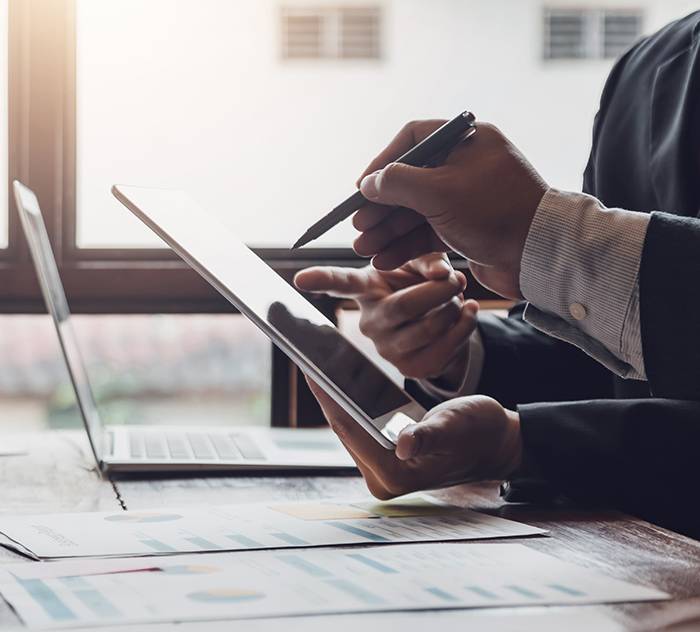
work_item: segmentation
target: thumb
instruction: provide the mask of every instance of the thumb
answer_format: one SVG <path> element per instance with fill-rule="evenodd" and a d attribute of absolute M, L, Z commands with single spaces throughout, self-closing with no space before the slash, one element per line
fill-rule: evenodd
<path fill-rule="evenodd" d="M 360 191 L 368 200 L 382 205 L 406 207 L 423 214 L 425 209 L 430 208 L 433 204 L 434 194 L 435 168 L 426 168 L 416 167 L 401 163 L 390 163 L 382 169 L 364 177 L 360 185 Z"/>
<path fill-rule="evenodd" d="M 399 435 L 396 445 L 396 456 L 401 460 L 407 460 L 418 457 L 454 450 L 454 436 L 450 436 L 449 427 L 447 421 L 443 415 L 437 414 L 422 421 L 405 427 Z"/>

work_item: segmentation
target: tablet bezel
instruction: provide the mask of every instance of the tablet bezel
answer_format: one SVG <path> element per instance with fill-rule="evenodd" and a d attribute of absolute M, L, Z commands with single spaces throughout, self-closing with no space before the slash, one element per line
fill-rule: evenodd
<path fill-rule="evenodd" d="M 128 196 L 128 191 L 146 190 L 152 193 L 160 190 L 126 185 L 113 185 L 112 193 L 121 203 L 155 233 L 193 269 L 254 324 L 293 361 L 308 375 L 313 379 L 367 432 L 381 445 L 388 450 L 394 450 L 396 437 L 402 428 L 412 422 L 420 421 L 426 410 L 407 393 L 392 381 L 393 386 L 400 389 L 409 401 L 405 405 L 372 419 L 341 389 L 312 362 L 306 358 L 303 352 L 282 336 L 252 310 L 229 288 L 212 273 L 148 214 L 148 210 L 141 208 Z M 188 198 L 183 192 L 161 189 L 166 194 L 178 193 Z M 380 370 L 386 379 L 391 381 L 384 371 Z M 286 283 L 281 277 L 281 282 Z"/>

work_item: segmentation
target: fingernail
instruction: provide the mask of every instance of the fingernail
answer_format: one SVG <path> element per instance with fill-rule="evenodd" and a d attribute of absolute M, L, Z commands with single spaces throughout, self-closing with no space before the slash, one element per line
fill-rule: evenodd
<path fill-rule="evenodd" d="M 462 290 L 465 290 L 467 286 L 467 280 L 466 276 L 462 273 L 457 273 L 457 277 L 461 286 Z"/>
<path fill-rule="evenodd" d="M 460 288 L 461 289 L 463 289 L 464 284 L 462 279 L 458 274 L 454 273 L 452 273 L 449 278 L 449 282 L 453 285 Z"/>
<path fill-rule="evenodd" d="M 377 185 L 379 177 L 379 171 L 365 176 L 365 177 L 360 184 L 360 192 L 369 200 L 375 200 L 378 196 L 378 187 Z"/>
<path fill-rule="evenodd" d="M 450 272 L 451 269 L 447 262 L 441 259 L 432 262 L 430 267 L 431 271 L 435 273 L 442 272 Z"/>

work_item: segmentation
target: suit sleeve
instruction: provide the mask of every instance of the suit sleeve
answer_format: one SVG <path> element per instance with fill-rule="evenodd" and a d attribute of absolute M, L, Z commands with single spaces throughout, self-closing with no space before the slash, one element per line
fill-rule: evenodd
<path fill-rule="evenodd" d="M 603 400 L 582 402 L 533 404 L 519 407 L 525 460 L 549 485 L 576 501 L 612 505 L 658 524 L 698 537 L 700 533 L 700 513 L 694 508 L 700 476 L 697 465 L 697 455 L 700 444 L 700 402 L 660 399 L 637 400 Z"/>
<path fill-rule="evenodd" d="M 663 213 L 652 213 L 640 267 L 640 312 L 642 344 L 647 375 L 654 396 L 700 400 L 700 294 L 697 283 L 700 278 L 700 219 L 676 216 Z"/>
<path fill-rule="evenodd" d="M 493 397 L 506 407 L 513 409 L 520 404 L 543 401 L 564 401 L 613 397 L 613 381 L 611 372 L 575 346 L 542 333 L 523 320 L 525 303 L 514 306 L 507 319 L 490 319 L 479 324 L 484 346 L 484 364 L 477 392 Z"/>
<path fill-rule="evenodd" d="M 513 409 L 519 404 L 541 401 L 563 401 L 613 397 L 613 377 L 607 369 L 579 349 L 568 343 L 551 337 L 537 330 L 523 319 L 525 303 L 514 306 L 507 318 L 480 318 L 478 325 L 484 351 L 482 371 L 475 392 L 493 397 L 506 407 Z M 407 379 L 406 388 L 426 409 L 438 404 L 441 400 L 425 390 L 415 381 Z"/>

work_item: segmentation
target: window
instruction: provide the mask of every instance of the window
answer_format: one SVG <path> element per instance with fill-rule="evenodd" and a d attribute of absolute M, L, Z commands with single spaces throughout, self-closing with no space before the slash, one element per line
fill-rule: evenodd
<path fill-rule="evenodd" d="M 558 9 L 550 8 L 545 10 L 544 57 L 550 60 L 603 59 L 616 58 L 627 50 L 639 37 L 642 31 L 642 10 L 588 9 Z"/>
<path fill-rule="evenodd" d="M 75 315 L 72 320 L 103 422 L 110 424 L 188 425 L 205 423 L 209 425 L 266 425 L 270 424 L 271 356 L 268 339 L 243 317 L 235 315 L 86 315 Z M 82 423 L 73 390 L 60 351 L 53 324 L 47 315 L 2 315 L 0 319 L 0 402 L 2 432 L 25 432 L 30 429 L 81 427 Z"/>
<path fill-rule="evenodd" d="M 604 24 L 603 37 L 603 56 L 607 58 L 616 58 L 623 54 L 640 36 L 642 29 L 642 17 L 641 12 L 629 11 L 605 11 L 603 17 Z"/>
<path fill-rule="evenodd" d="M 349 247 L 356 233 L 348 221 L 304 250 L 290 253 L 288 246 L 313 222 L 353 191 L 355 178 L 406 120 L 439 116 L 447 118 L 466 108 L 502 127 L 550 182 L 563 189 L 579 189 L 590 143 L 590 127 L 612 59 L 643 31 L 650 32 L 689 10 L 689 0 L 616 0 L 624 7 L 641 6 L 639 10 L 600 9 L 600 0 L 550 0 L 579 9 L 551 8 L 546 14 L 546 58 L 597 58 L 598 64 L 542 65 L 541 3 L 513 0 L 147 0 L 0 0 L 0 44 L 8 51 L 0 62 L 0 281 L 0 312 L 19 318 L 45 310 L 7 185 L 15 177 L 37 191 L 73 312 L 105 327 L 114 327 L 128 340 L 168 327 L 186 343 L 189 314 L 202 315 L 213 337 L 220 321 L 241 332 L 245 324 L 226 301 L 161 244 L 109 194 L 113 182 L 183 188 L 219 216 L 288 280 L 298 268 L 315 263 L 361 264 Z M 263 338 L 256 338 L 260 377 L 249 405 L 279 423 L 311 424 L 320 421 L 294 368 Z M 55 374 L 36 373 L 49 384 L 41 391 L 25 381 L 23 391 L 58 402 L 50 393 L 61 391 Z M 548 127 L 532 126 L 517 105 L 522 96 Z M 13 373 L 0 380 L 0 398 L 10 398 Z M 223 387 L 230 396 L 245 385 L 231 375 Z M 318 298 L 317 303 L 329 316 L 335 313 L 337 301 Z M 232 360 L 238 342 L 226 339 L 220 352 Z M 158 365 L 138 367 L 156 380 Z M 469 291 L 482 298 L 487 293 L 472 282 Z M 169 400 L 175 393 L 153 391 L 152 396 Z M 13 340 L 0 337 L 11 353 Z M 125 399 L 111 387 L 105 391 Z"/>
<path fill-rule="evenodd" d="M 380 58 L 380 9 L 376 7 L 334 7 L 304 8 L 283 8 L 281 13 L 282 41 L 282 58 L 289 59 L 375 59 Z"/>

